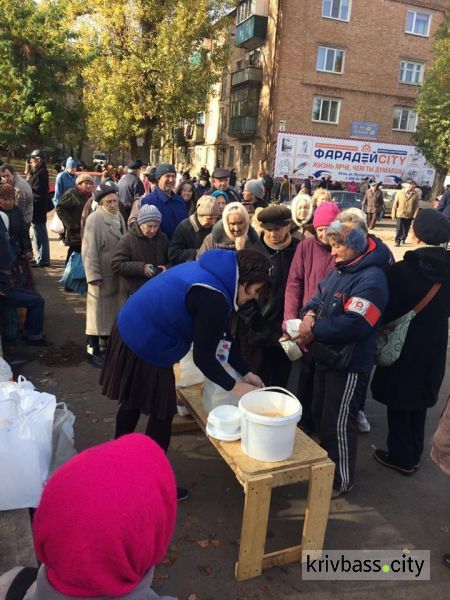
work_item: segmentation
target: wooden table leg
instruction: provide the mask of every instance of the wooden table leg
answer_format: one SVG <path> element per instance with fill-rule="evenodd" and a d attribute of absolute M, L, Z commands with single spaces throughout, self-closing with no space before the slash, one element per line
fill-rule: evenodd
<path fill-rule="evenodd" d="M 320 557 L 323 547 L 324 538 L 328 520 L 335 466 L 331 460 L 326 463 L 311 467 L 311 474 L 303 529 L 302 542 L 302 561 L 306 550 L 314 557 Z"/>
<path fill-rule="evenodd" d="M 244 487 L 245 499 L 240 543 L 239 556 L 235 569 L 236 579 L 242 581 L 262 574 L 264 553 L 267 530 L 272 488 L 271 483 L 271 476 L 257 478 L 244 482 Z"/>

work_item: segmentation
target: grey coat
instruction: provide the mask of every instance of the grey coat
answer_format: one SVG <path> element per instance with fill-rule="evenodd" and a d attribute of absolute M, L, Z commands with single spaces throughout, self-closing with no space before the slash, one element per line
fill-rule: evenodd
<path fill-rule="evenodd" d="M 86 335 L 109 336 L 119 310 L 119 280 L 116 274 L 112 271 L 111 264 L 112 258 L 117 248 L 118 243 L 126 229 L 123 217 L 118 214 L 120 227 L 117 226 L 114 216 L 107 212 L 101 206 L 87 218 L 84 233 L 82 245 L 82 257 L 88 285 L 86 313 Z M 90 282 L 102 280 L 102 286 L 93 286 Z"/>
<path fill-rule="evenodd" d="M 132 294 L 148 280 L 144 273 L 144 268 L 147 263 L 155 266 L 166 265 L 168 260 L 167 256 L 168 252 L 169 241 L 167 237 L 160 229 L 152 239 L 150 239 L 143 235 L 138 224 L 134 221 L 119 242 L 113 255 L 111 262 L 111 268 L 114 273 L 119 276 L 120 282 L 120 303 L 122 304 Z"/>

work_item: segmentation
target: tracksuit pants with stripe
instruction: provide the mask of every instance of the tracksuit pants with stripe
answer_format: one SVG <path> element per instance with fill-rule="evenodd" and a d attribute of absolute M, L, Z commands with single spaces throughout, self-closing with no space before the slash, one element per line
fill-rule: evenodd
<path fill-rule="evenodd" d="M 338 491 L 345 492 L 353 485 L 357 451 L 357 415 L 363 397 L 366 392 L 370 373 L 360 373 L 331 370 L 318 367 L 315 372 L 312 408 L 313 419 L 323 448 L 327 451 L 330 458 L 335 462 L 336 466 L 333 488 Z"/>

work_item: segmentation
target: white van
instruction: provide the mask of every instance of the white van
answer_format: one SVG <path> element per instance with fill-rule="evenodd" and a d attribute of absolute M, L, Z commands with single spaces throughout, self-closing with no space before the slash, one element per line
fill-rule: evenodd
<path fill-rule="evenodd" d="M 97 165 L 102 163 L 106 165 L 108 159 L 106 153 L 99 151 L 94 151 L 93 154 L 93 165 Z"/>

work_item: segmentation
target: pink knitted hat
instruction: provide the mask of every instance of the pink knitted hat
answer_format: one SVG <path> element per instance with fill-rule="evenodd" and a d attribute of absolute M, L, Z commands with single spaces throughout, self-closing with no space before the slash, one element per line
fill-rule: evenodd
<path fill-rule="evenodd" d="M 313 223 L 314 227 L 325 227 L 330 225 L 336 218 L 340 211 L 338 205 L 332 202 L 324 202 L 315 210 L 313 218 Z"/>
<path fill-rule="evenodd" d="M 175 480 L 170 464 L 159 446 L 148 437 L 141 434 L 131 434 L 84 451 L 62 466 L 48 482 L 44 489 L 40 504 L 35 514 L 33 525 L 36 556 L 46 565 L 48 581 L 61 594 L 86 598 L 102 596 L 123 596 L 136 588 L 148 571 L 162 559 L 170 542 L 176 519 L 176 495 Z"/>

